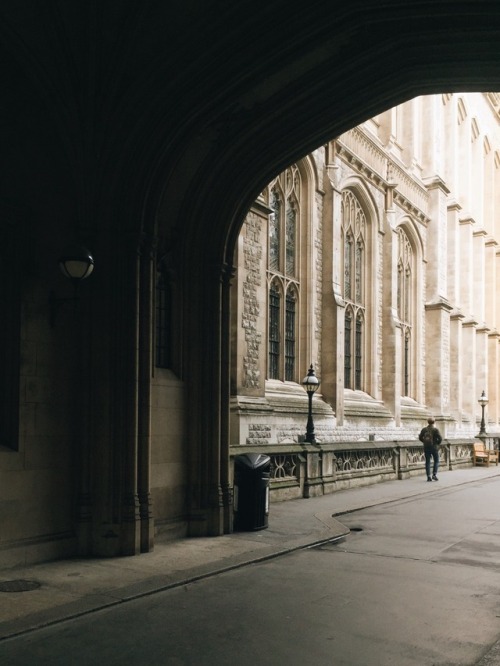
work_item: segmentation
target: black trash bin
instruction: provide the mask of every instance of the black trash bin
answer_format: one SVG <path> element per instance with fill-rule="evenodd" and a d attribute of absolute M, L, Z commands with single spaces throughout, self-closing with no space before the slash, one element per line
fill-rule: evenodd
<path fill-rule="evenodd" d="M 247 531 L 263 529 L 268 527 L 269 503 L 270 459 L 268 455 L 256 453 L 249 453 L 236 456 L 234 462 L 234 530 L 239 531 Z"/>

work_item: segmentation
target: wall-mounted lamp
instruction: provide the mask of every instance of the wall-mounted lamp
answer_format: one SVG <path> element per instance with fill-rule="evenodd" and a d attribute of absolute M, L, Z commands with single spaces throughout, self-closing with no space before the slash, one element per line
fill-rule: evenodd
<path fill-rule="evenodd" d="M 74 295 L 70 298 L 56 298 L 52 290 L 49 295 L 49 318 L 51 327 L 54 326 L 56 314 L 59 308 L 65 303 L 71 302 L 75 303 L 78 300 L 77 291 L 79 283 L 93 272 L 94 266 L 94 260 L 90 252 L 84 246 L 73 246 L 59 258 L 58 262 L 61 271 L 66 277 L 72 281 L 74 288 Z"/>

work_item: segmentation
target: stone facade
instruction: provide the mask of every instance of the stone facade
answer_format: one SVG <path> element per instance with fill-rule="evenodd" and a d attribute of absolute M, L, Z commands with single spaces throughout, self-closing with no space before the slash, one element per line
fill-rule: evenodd
<path fill-rule="evenodd" d="M 270 277 L 283 268 L 269 265 L 271 235 L 268 219 L 284 214 L 286 193 L 277 195 L 279 179 L 270 184 L 244 222 L 235 263 L 237 270 L 235 289 L 242 304 L 233 311 L 233 347 L 243 351 L 234 356 L 231 441 L 233 455 L 240 446 L 272 447 L 303 442 L 308 402 L 300 383 L 311 361 L 322 384 L 313 401 L 316 437 L 322 446 L 335 442 L 366 440 L 387 441 L 414 439 L 430 413 L 449 442 L 476 436 L 482 412 L 477 400 L 484 388 L 489 398 L 487 418 L 490 433 L 499 429 L 498 311 L 495 285 L 499 254 L 497 247 L 500 234 L 500 131 L 497 94 L 465 94 L 423 96 L 391 109 L 336 138 L 298 162 L 280 178 L 289 183 L 294 173 L 300 175 L 300 206 L 293 211 L 297 234 L 287 251 L 300 252 L 299 271 L 293 277 L 299 286 L 298 306 L 293 323 L 294 335 L 285 329 L 286 311 L 270 313 Z M 289 350 L 293 347 L 293 376 L 283 377 L 276 368 Z M 356 224 L 346 221 L 346 206 L 356 206 Z M 279 360 L 270 357 L 270 349 L 278 349 Z M 290 243 L 285 230 L 278 243 Z M 279 331 L 272 333 L 272 316 Z M 285 299 L 285 291 L 274 298 Z"/>

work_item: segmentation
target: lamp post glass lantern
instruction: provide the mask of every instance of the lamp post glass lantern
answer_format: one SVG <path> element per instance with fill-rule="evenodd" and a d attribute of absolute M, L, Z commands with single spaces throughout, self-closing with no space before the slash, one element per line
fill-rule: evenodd
<path fill-rule="evenodd" d="M 482 415 L 481 419 L 479 435 L 486 435 L 485 424 L 485 417 L 484 419 L 485 411 L 485 407 L 488 403 L 488 399 L 486 395 L 484 389 L 478 401 L 482 409 Z"/>
<path fill-rule="evenodd" d="M 309 402 L 308 407 L 308 417 L 306 429 L 305 442 L 312 443 L 316 443 L 313 419 L 312 414 L 312 400 L 314 393 L 318 390 L 320 383 L 314 372 L 313 364 L 310 365 L 307 376 L 303 379 L 302 384 L 307 393 Z"/>

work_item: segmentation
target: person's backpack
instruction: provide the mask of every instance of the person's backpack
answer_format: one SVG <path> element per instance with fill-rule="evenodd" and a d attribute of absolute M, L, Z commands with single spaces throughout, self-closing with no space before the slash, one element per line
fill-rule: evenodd
<path fill-rule="evenodd" d="M 429 446 L 430 446 L 434 444 L 434 440 L 433 433 L 431 429 L 432 428 L 426 428 L 424 433 L 423 434 L 423 444 Z"/>

